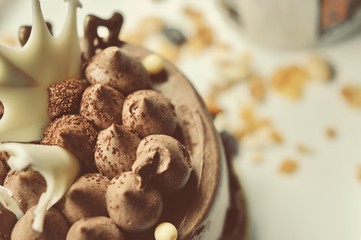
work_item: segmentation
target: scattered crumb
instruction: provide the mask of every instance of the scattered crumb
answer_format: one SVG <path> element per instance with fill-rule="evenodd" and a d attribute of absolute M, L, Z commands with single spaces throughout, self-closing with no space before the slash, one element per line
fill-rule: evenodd
<path fill-rule="evenodd" d="M 279 144 L 283 143 L 283 137 L 279 132 L 274 129 L 271 129 L 270 134 L 271 137 L 274 142 Z"/>
<path fill-rule="evenodd" d="M 326 134 L 327 138 L 332 139 L 334 139 L 337 135 L 337 133 L 335 129 L 330 127 L 328 128 L 326 128 Z"/>
<path fill-rule="evenodd" d="M 266 87 L 264 81 L 258 76 L 253 76 L 248 83 L 249 91 L 253 99 L 258 102 L 262 101 L 265 99 L 266 91 Z"/>
<path fill-rule="evenodd" d="M 304 86 L 308 79 L 308 74 L 306 70 L 300 66 L 292 65 L 293 66 L 284 67 L 277 70 L 274 73 L 271 80 L 271 86 L 280 94 L 290 99 L 295 100 L 299 99 L 302 94 Z"/>
<path fill-rule="evenodd" d="M 330 63 L 322 56 L 314 54 L 315 55 L 311 55 L 307 61 L 306 66 L 306 68 L 311 79 L 321 81 L 328 81 L 332 79 L 333 77 L 333 69 Z"/>
<path fill-rule="evenodd" d="M 195 54 L 199 54 L 212 45 L 214 41 L 214 35 L 213 30 L 206 22 L 202 13 L 199 11 L 188 6 L 183 9 L 183 14 L 189 19 L 193 26 L 195 34 L 192 36 L 190 36 L 189 40 L 185 46 L 187 51 L 188 52 L 194 55 Z"/>
<path fill-rule="evenodd" d="M 208 110 L 213 117 L 215 117 L 219 114 L 223 112 L 223 109 L 214 101 L 206 101 L 206 105 Z"/>
<path fill-rule="evenodd" d="M 359 165 L 357 171 L 357 179 L 360 183 L 361 181 L 361 165 Z"/>
<path fill-rule="evenodd" d="M 361 87 L 349 84 L 350 85 L 346 85 L 342 88 L 341 93 L 343 97 L 350 106 L 357 108 L 361 108 Z"/>
<path fill-rule="evenodd" d="M 299 143 L 297 146 L 297 151 L 302 154 L 309 154 L 313 153 L 313 149 L 306 145 L 302 143 Z"/>
<path fill-rule="evenodd" d="M 232 49 L 224 48 L 216 48 L 214 54 L 214 61 L 216 69 L 222 77 L 224 81 L 235 83 L 244 80 L 248 79 L 252 74 L 251 61 L 251 57 L 249 53 L 240 52 L 236 52 Z"/>
<path fill-rule="evenodd" d="M 287 174 L 291 174 L 295 172 L 298 168 L 298 164 L 295 160 L 291 159 L 285 159 L 281 164 L 279 168 L 279 171 L 282 173 Z"/>

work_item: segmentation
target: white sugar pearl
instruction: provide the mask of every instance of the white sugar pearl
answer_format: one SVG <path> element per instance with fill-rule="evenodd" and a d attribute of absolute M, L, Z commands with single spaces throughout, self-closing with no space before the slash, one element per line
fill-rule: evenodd
<path fill-rule="evenodd" d="M 147 56 L 146 56 L 143 61 L 143 65 L 148 73 L 151 74 L 156 74 L 162 71 L 164 67 L 164 62 L 162 58 L 159 55 L 155 54 L 151 54 Z"/>
<path fill-rule="evenodd" d="M 177 238 L 178 233 L 176 227 L 172 224 L 168 222 L 164 222 L 160 224 L 159 224 L 155 230 L 155 231 L 154 235 L 156 240 L 176 240 Z"/>

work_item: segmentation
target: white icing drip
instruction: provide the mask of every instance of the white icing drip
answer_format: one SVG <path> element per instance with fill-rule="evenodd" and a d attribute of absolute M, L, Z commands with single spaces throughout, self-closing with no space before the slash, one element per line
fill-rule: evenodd
<path fill-rule="evenodd" d="M 0 121 L 0 141 L 37 141 L 41 139 L 44 129 L 49 123 L 49 119 L 47 113 L 48 95 L 47 88 L 52 83 L 61 81 L 71 77 L 76 77 L 80 76 L 81 64 L 81 53 L 78 34 L 77 32 L 76 17 L 77 7 L 81 7 L 79 0 L 67 0 L 69 4 L 68 14 L 66 20 L 65 25 L 61 33 L 56 37 L 51 36 L 46 26 L 41 10 L 39 0 L 32 0 L 33 12 L 33 20 L 32 31 L 28 41 L 24 47 L 19 49 L 11 49 L 0 45 L 0 100 L 4 106 L 4 114 Z"/>
<path fill-rule="evenodd" d="M 10 211 L 16 215 L 17 219 L 21 218 L 24 214 L 17 204 L 17 203 L 13 198 L 13 193 L 8 189 L 0 185 L 0 201 L 3 206 Z"/>
<path fill-rule="evenodd" d="M 43 228 L 44 218 L 46 211 L 59 201 L 71 185 L 76 180 L 80 168 L 78 160 L 70 152 L 63 148 L 58 146 L 39 145 L 35 144 L 13 143 L 0 144 L 0 151 L 5 151 L 11 156 L 8 160 L 8 164 L 12 170 L 20 171 L 29 166 L 34 170 L 39 172 L 43 176 L 46 181 L 47 187 L 46 192 L 43 193 L 40 198 L 37 206 L 34 211 L 34 221 L 32 226 L 35 231 L 42 232 Z"/>

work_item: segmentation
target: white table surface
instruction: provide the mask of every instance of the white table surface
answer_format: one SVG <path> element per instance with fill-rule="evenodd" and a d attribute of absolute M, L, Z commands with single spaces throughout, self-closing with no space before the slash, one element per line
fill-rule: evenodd
<path fill-rule="evenodd" d="M 356 179 L 357 167 L 361 165 L 361 111 L 349 107 L 340 97 L 340 87 L 345 83 L 353 83 L 361 86 L 361 35 L 327 46 L 285 51 L 265 48 L 247 40 L 222 14 L 217 1 L 165 0 L 157 4 L 148 0 L 86 0 L 82 0 L 84 7 L 79 10 L 79 26 L 85 14 L 92 13 L 108 18 L 114 10 L 120 10 L 126 18 L 124 29 L 130 29 L 142 17 L 150 15 L 158 15 L 175 24 L 183 24 L 179 8 L 185 4 L 189 4 L 203 11 L 209 24 L 214 28 L 218 39 L 228 42 L 240 52 L 247 51 L 252 55 L 254 67 L 261 75 L 270 75 L 278 66 L 302 62 L 309 53 L 316 52 L 323 54 L 334 64 L 337 75 L 333 82 L 327 85 L 315 83 L 308 85 L 303 98 L 296 102 L 288 101 L 274 93 L 269 94 L 266 102 L 258 107 L 258 112 L 265 116 L 271 117 L 274 123 L 287 140 L 281 147 L 270 148 L 264 151 L 265 160 L 260 164 L 255 164 L 250 159 L 251 149 L 243 146 L 236 162 L 235 166 L 245 190 L 251 221 L 251 240 L 359 240 L 361 236 L 361 182 Z M 31 0 L 0 0 L 0 36 L 15 36 L 19 25 L 31 23 Z M 180 59 L 178 66 L 191 80 L 203 95 L 211 83 L 217 80 L 210 54 L 207 52 L 202 55 Z M 61 29 L 66 12 L 66 5 L 60 0 L 42 0 L 45 18 L 52 21 L 56 33 Z M 242 90 L 230 92 L 222 103 L 231 112 L 247 102 L 247 95 L 239 94 Z M 277 170 L 281 161 L 286 155 L 299 160 L 299 169 L 294 174 L 288 175 L 280 174 Z M 314 155 L 299 155 L 294 146 L 301 141 L 314 147 Z M 323 136 L 326 125 L 337 128 L 338 137 L 331 141 Z"/>

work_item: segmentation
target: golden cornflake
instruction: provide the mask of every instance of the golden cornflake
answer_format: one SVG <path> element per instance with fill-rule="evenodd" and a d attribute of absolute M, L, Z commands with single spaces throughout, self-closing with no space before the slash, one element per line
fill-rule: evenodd
<path fill-rule="evenodd" d="M 271 81 L 272 86 L 276 91 L 284 96 L 294 100 L 296 100 L 300 98 L 302 94 L 304 86 L 308 79 L 308 75 L 307 71 L 303 68 L 298 66 L 290 66 L 284 68 L 278 69 L 273 75 Z"/>
<path fill-rule="evenodd" d="M 343 87 L 341 93 L 343 97 L 350 106 L 357 108 L 361 108 L 361 87 L 349 84 Z"/>
<path fill-rule="evenodd" d="M 285 159 L 281 164 L 279 168 L 279 170 L 281 173 L 290 174 L 294 173 L 298 168 L 298 164 L 295 160 L 288 158 L 289 159 Z"/>
<path fill-rule="evenodd" d="M 327 81 L 332 79 L 333 75 L 333 69 L 330 63 L 323 57 L 319 55 L 311 55 L 308 60 L 306 66 L 308 72 L 311 78 L 315 80 L 323 81 Z"/>

